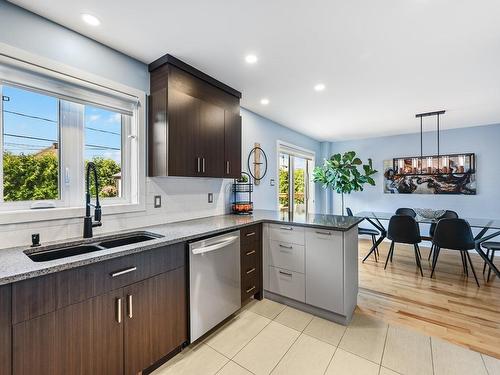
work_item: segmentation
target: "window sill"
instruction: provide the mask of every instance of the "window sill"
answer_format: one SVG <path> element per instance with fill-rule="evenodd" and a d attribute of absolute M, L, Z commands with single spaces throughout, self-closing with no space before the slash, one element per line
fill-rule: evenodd
<path fill-rule="evenodd" d="M 0 212 L 0 225 L 19 224 L 24 223 L 48 221 L 83 218 L 85 214 L 85 209 L 82 207 L 67 207 L 63 208 L 31 209 Z M 119 204 L 114 204 L 104 205 L 102 208 L 102 213 L 103 217 L 111 215 L 117 215 L 129 213 L 145 211 L 146 209 L 144 204 L 121 203 Z"/>

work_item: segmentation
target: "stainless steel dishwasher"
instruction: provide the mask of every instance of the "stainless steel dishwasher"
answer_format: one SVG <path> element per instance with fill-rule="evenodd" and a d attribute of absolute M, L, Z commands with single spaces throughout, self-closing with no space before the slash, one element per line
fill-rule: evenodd
<path fill-rule="evenodd" d="M 240 247 L 240 231 L 235 231 L 230 233 L 191 243 L 189 247 L 190 291 L 190 330 L 191 342 L 195 341 L 222 321 L 241 308 Z"/>

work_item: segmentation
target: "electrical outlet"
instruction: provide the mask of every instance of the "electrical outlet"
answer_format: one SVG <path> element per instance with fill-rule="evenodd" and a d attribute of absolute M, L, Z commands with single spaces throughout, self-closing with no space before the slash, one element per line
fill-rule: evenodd
<path fill-rule="evenodd" d="M 161 206 L 161 195 L 158 195 L 154 196 L 154 208 L 160 208 Z"/>
<path fill-rule="evenodd" d="M 275 180 L 274 179 L 270 179 L 270 186 L 275 186 Z"/>
<path fill-rule="evenodd" d="M 208 193 L 208 203 L 213 203 L 213 193 Z"/>

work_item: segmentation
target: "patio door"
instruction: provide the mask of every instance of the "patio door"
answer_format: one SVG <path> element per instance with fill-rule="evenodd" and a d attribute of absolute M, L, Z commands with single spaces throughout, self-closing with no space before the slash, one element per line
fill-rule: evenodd
<path fill-rule="evenodd" d="M 278 148 L 279 177 L 278 196 L 279 209 L 282 215 L 295 219 L 305 218 L 307 213 L 314 213 L 314 186 L 311 180 L 312 169 L 314 168 L 314 154 L 309 154 L 302 151 L 282 146 Z"/>

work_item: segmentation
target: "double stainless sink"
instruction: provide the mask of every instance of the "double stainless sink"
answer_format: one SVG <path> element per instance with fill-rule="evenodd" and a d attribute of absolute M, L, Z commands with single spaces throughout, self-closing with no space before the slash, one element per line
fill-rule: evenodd
<path fill-rule="evenodd" d="M 101 241 L 93 243 L 84 243 L 71 246 L 64 246 L 51 248 L 34 252 L 26 252 L 26 255 L 35 262 L 42 262 L 54 260 L 83 254 L 113 248 L 140 243 L 157 239 L 163 237 L 163 236 L 147 232 L 137 232 L 135 233 L 128 233 L 121 236 L 115 237 L 108 239 L 102 239 Z"/>

